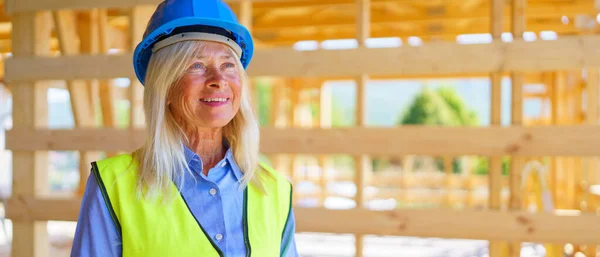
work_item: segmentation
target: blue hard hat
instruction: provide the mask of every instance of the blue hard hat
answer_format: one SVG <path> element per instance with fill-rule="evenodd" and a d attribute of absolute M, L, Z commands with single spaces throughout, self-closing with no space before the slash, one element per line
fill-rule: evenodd
<path fill-rule="evenodd" d="M 226 43 L 235 48 L 240 56 L 240 60 L 245 70 L 252 58 L 254 46 L 250 32 L 244 26 L 239 23 L 235 14 L 228 5 L 221 0 L 166 0 L 160 3 L 149 21 L 142 40 L 137 46 L 133 54 L 134 69 L 138 79 L 143 85 L 146 74 L 147 66 L 156 44 L 169 40 L 173 42 L 187 34 L 201 33 L 215 36 L 222 42 Z"/>

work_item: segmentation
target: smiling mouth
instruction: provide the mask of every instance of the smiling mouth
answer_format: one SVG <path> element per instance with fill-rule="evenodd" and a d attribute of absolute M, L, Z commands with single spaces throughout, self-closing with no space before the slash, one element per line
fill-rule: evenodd
<path fill-rule="evenodd" d="M 201 98 L 200 101 L 205 102 L 225 102 L 230 99 L 228 98 Z"/>

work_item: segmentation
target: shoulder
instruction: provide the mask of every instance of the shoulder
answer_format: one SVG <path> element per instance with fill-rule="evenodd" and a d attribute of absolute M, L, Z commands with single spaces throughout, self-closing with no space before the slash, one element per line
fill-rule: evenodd
<path fill-rule="evenodd" d="M 291 182 L 283 175 L 272 167 L 268 165 L 268 164 L 264 162 L 260 162 L 259 164 L 260 170 L 259 168 L 259 173 L 269 178 L 271 178 L 266 181 L 271 181 L 271 183 L 275 183 L 279 185 L 290 186 L 291 186 Z"/>
<path fill-rule="evenodd" d="M 103 169 L 110 168 L 116 168 L 122 166 L 128 166 L 132 164 L 134 164 L 134 153 L 124 153 L 126 154 L 121 154 L 93 162 L 93 165 L 95 165 L 99 168 Z"/>
<path fill-rule="evenodd" d="M 265 190 L 267 195 L 276 195 L 282 199 L 289 199 L 292 194 L 292 183 L 282 174 L 267 164 L 262 161 L 259 165 L 259 171 L 258 173 L 261 178 L 260 180 Z"/>
<path fill-rule="evenodd" d="M 124 178 L 134 178 L 137 173 L 137 162 L 135 157 L 135 153 L 124 153 L 126 154 L 121 154 L 93 162 L 92 163 L 92 168 L 93 172 L 99 179 L 104 180 L 109 179 L 112 181 L 116 181 L 118 177 L 120 181 L 121 180 L 128 180 Z"/>

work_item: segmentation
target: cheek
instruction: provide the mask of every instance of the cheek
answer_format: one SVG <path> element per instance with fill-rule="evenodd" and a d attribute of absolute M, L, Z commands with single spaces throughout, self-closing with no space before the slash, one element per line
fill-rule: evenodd
<path fill-rule="evenodd" d="M 177 86 L 173 88 L 173 92 L 170 95 L 169 99 L 171 103 L 176 109 L 180 113 L 184 113 L 192 109 L 198 104 L 196 100 L 196 94 L 194 91 L 194 87 L 192 86 L 194 82 L 188 78 L 183 78 Z"/>
<path fill-rule="evenodd" d="M 235 105 L 239 105 L 242 95 L 242 87 L 241 82 L 238 78 L 237 80 L 231 80 L 229 84 L 232 91 L 234 103 Z"/>
<path fill-rule="evenodd" d="M 187 77 L 184 77 L 181 81 L 179 89 L 181 93 L 181 97 L 187 101 L 192 100 L 190 99 L 196 98 L 197 94 L 196 90 L 198 89 L 192 85 L 197 85 L 203 82 L 196 79 L 191 78 Z"/>

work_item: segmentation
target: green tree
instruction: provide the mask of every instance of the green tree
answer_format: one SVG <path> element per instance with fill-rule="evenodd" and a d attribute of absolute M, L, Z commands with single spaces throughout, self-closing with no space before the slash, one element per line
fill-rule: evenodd
<path fill-rule="evenodd" d="M 451 110 L 454 116 L 453 120 L 456 120 L 460 125 L 467 126 L 477 125 L 479 121 L 475 110 L 469 110 L 465 104 L 464 99 L 460 97 L 454 89 L 449 87 L 440 87 L 437 92 L 440 96 L 445 102 Z"/>
<path fill-rule="evenodd" d="M 455 89 L 451 87 L 444 86 L 434 90 L 426 86 L 416 97 L 404 114 L 399 120 L 399 125 L 412 125 L 416 124 L 423 125 L 448 126 L 473 126 L 478 124 L 478 118 L 476 112 L 467 107 L 463 98 L 459 96 Z M 476 161 L 476 170 L 481 173 L 487 173 L 486 159 L 478 158 Z M 460 172 L 462 163 L 454 159 L 452 171 L 456 173 Z M 443 170 L 443 160 L 437 160 L 436 163 L 439 169 Z"/>
<path fill-rule="evenodd" d="M 264 80 L 255 80 L 254 83 L 255 88 L 255 92 L 253 92 L 252 99 L 254 105 L 257 100 L 257 108 L 258 106 L 257 114 L 260 127 L 269 124 L 271 114 L 272 102 L 272 87 L 268 81 Z"/>
<path fill-rule="evenodd" d="M 411 125 L 415 124 L 426 125 L 443 125 L 445 126 L 460 125 L 460 121 L 456 118 L 457 116 L 447 102 L 438 91 L 435 91 L 429 88 L 425 88 L 420 94 L 416 96 L 414 100 L 401 119 L 399 123 L 403 125 Z"/>

